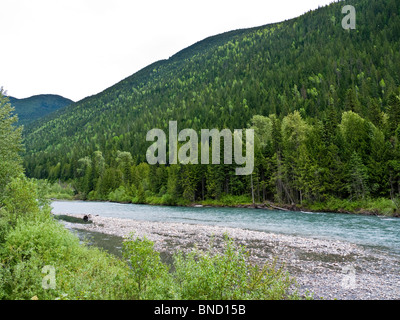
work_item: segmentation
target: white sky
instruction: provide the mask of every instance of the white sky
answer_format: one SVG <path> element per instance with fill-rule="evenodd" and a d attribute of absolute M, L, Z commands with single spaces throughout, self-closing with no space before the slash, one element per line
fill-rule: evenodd
<path fill-rule="evenodd" d="M 167 59 L 182 49 L 209 36 L 232 30 L 263 25 L 296 17 L 308 11 L 333 2 L 332 0 L 153 0 L 0 0 L 0 84 L 12 97 L 23 98 L 38 94 L 58 94 L 75 101 L 100 92 L 148 65 L 161 59 Z"/>

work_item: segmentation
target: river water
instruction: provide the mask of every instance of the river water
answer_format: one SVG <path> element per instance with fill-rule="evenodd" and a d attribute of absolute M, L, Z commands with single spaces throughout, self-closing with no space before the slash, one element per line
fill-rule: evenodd
<path fill-rule="evenodd" d="M 315 213 L 283 211 L 274 211 L 258 209 L 236 208 L 222 208 L 204 207 L 200 208 L 188 207 L 176 207 L 124 204 L 103 202 L 65 201 L 54 201 L 52 205 L 54 214 L 87 214 L 126 219 L 163 222 L 179 222 L 193 224 L 213 225 L 246 229 L 273 233 L 293 235 L 322 239 L 339 240 L 346 241 L 360 245 L 386 250 L 392 253 L 400 254 L 400 218 L 392 218 L 331 213 Z"/>

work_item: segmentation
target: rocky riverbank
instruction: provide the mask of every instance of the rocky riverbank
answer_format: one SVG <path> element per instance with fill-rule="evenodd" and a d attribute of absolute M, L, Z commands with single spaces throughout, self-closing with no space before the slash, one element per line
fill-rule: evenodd
<path fill-rule="evenodd" d="M 228 234 L 237 243 L 247 247 L 252 261 L 260 264 L 277 259 L 279 265 L 283 265 L 297 281 L 300 293 L 313 293 L 315 299 L 364 300 L 387 300 L 400 299 L 400 257 L 392 255 L 384 251 L 366 248 L 345 242 L 301 237 L 261 232 L 242 229 L 215 226 L 174 223 L 139 221 L 96 216 L 91 218 L 92 224 L 68 223 L 69 227 L 123 237 L 127 237 L 133 232 L 138 236 L 144 236 L 155 242 L 155 249 L 163 253 L 171 253 L 177 250 L 189 251 L 195 244 L 200 248 L 208 248 L 211 238 L 214 237 L 214 247 L 220 248 L 224 234 Z M 85 215 L 69 215 L 82 219 Z"/>

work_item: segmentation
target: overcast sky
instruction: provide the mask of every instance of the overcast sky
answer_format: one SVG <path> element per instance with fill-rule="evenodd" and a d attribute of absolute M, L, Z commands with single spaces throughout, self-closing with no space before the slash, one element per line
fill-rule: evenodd
<path fill-rule="evenodd" d="M 308 11 L 333 2 L 332 0 L 155 0 L 0 0 L 0 84 L 12 97 L 23 98 L 38 94 L 58 94 L 76 101 L 100 92 L 148 65 L 161 59 L 167 59 L 177 52 L 209 36 L 236 29 L 259 26 L 296 17 Z"/>

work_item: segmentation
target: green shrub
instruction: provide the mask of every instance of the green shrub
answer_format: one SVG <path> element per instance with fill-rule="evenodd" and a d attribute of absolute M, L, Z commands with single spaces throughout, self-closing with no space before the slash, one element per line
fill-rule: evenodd
<path fill-rule="evenodd" d="M 120 186 L 120 187 L 113 191 L 109 193 L 108 198 L 109 201 L 116 202 L 127 202 L 127 203 L 131 202 L 131 197 L 126 191 L 124 186 Z"/>
<path fill-rule="evenodd" d="M 253 300 L 258 299 L 264 300 L 279 299 L 298 299 L 296 293 L 288 294 L 290 287 L 294 283 L 286 272 L 281 268 L 277 269 L 275 263 L 267 264 L 262 267 L 248 263 L 248 253 L 245 248 L 234 244 L 233 240 L 225 235 L 224 249 L 223 253 L 217 253 L 211 248 L 206 252 L 195 249 L 185 256 L 181 253 L 177 253 L 174 257 L 175 276 L 179 289 L 181 299 L 185 299 L 194 300 L 198 299 L 205 300 L 242 300 L 249 299 Z"/>
<path fill-rule="evenodd" d="M 55 299 L 62 296 L 71 299 L 127 299 L 135 297 L 131 290 L 132 283 L 129 273 L 129 269 L 126 263 L 96 248 L 89 248 L 81 244 L 78 238 L 48 215 L 42 215 L 33 220 L 26 218 L 19 219 L 15 228 L 7 235 L 6 240 L 0 254 L 0 260 L 3 266 L 1 276 L 3 283 L 2 292 L 5 299 L 31 299 L 34 295 L 41 299 Z M 56 288 L 47 290 L 42 287 L 42 282 L 44 275 L 40 272 L 45 265 L 53 266 L 56 271 Z"/>
<path fill-rule="evenodd" d="M 173 206 L 177 204 L 177 201 L 175 197 L 167 193 L 162 196 L 162 204 L 170 206 Z"/>
<path fill-rule="evenodd" d="M 152 205 L 163 205 L 163 202 L 161 197 L 155 196 L 154 195 L 146 197 L 146 203 Z"/>
<path fill-rule="evenodd" d="M 177 202 L 175 198 L 169 194 L 165 194 L 162 196 L 154 196 L 154 195 L 146 197 L 146 202 L 147 204 L 156 205 L 165 205 L 170 206 L 177 205 Z"/>
<path fill-rule="evenodd" d="M 138 186 L 135 199 L 136 200 L 135 203 L 143 204 L 146 203 L 146 197 L 145 192 L 141 184 L 139 184 L 139 188 Z"/>
<path fill-rule="evenodd" d="M 35 181 L 22 177 L 14 179 L 7 185 L 3 199 L 3 205 L 0 209 L 0 298 L 9 300 L 20 299 L 31 299 L 34 295 L 40 299 L 55 299 L 61 297 L 65 299 L 131 299 L 136 297 L 131 289 L 133 284 L 127 263 L 96 248 L 88 247 L 80 242 L 79 238 L 55 220 L 53 218 L 46 200 L 42 198 L 40 189 Z M 45 276 L 42 272 L 44 266 L 52 266 L 56 272 L 56 286 L 52 289 L 45 288 L 42 283 Z"/>
<path fill-rule="evenodd" d="M 136 294 L 139 298 L 144 299 L 150 295 L 156 295 L 154 288 L 160 288 L 160 282 L 168 276 L 168 267 L 162 263 L 159 253 L 154 250 L 154 243 L 145 237 L 141 238 L 135 238 L 134 234 L 131 234 L 129 238 L 123 243 L 123 257 L 129 261 L 131 268 L 131 272 L 135 285 Z M 158 296 L 159 294 L 169 290 L 158 290 Z M 160 297 L 165 299 L 164 296 Z"/>
<path fill-rule="evenodd" d="M 369 213 L 381 215 L 392 216 L 397 210 L 396 200 L 394 201 L 389 199 L 381 198 L 372 199 L 368 198 L 359 200 L 339 199 L 333 197 L 324 202 L 317 202 L 310 204 L 304 204 L 309 208 L 314 211 L 342 212 L 347 212 L 363 214 L 364 213 Z"/>
<path fill-rule="evenodd" d="M 207 199 L 200 202 L 204 205 L 221 206 L 232 206 L 250 204 L 252 203 L 251 199 L 248 196 L 244 195 L 237 196 L 233 195 L 228 195 L 224 194 L 218 199 Z"/>
<path fill-rule="evenodd" d="M 38 190 L 42 197 L 46 199 L 70 200 L 73 200 L 75 195 L 75 191 L 74 189 L 70 184 L 66 183 L 57 183 L 59 182 L 51 183 L 46 180 L 35 180 Z"/>
<path fill-rule="evenodd" d="M 12 227 L 9 219 L 9 215 L 7 211 L 3 208 L 0 208 L 0 246 L 5 240 L 5 238 L 11 228 Z"/>
<path fill-rule="evenodd" d="M 39 204 L 37 200 L 38 195 L 35 183 L 25 177 L 22 176 L 17 178 L 13 178 L 10 183 L 6 187 L 5 192 L 5 196 L 3 202 L 6 210 L 11 214 L 15 215 L 19 215 L 29 213 L 37 213 L 39 210 Z"/>
<path fill-rule="evenodd" d="M 221 300 L 230 300 L 259 299 L 263 300 L 280 299 L 300 299 L 295 290 L 289 293 L 294 282 L 282 268 L 277 268 L 275 263 L 266 264 L 262 267 L 249 263 L 248 254 L 244 247 L 239 247 L 226 235 L 224 243 L 224 249 L 223 253 L 218 253 L 211 247 L 206 253 L 195 248 L 187 254 L 180 252 L 175 253 L 172 271 L 168 272 L 168 267 L 162 263 L 159 254 L 153 249 L 153 243 L 146 238 L 136 238 L 132 235 L 124 244 L 124 255 L 131 263 L 132 273 L 136 286 L 137 295 L 142 299 Z"/>

